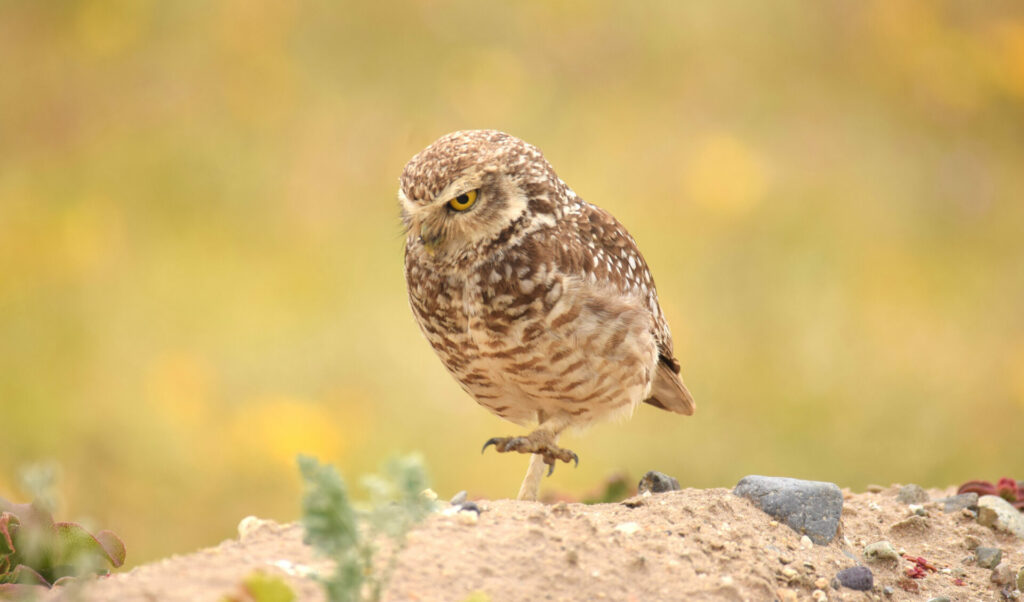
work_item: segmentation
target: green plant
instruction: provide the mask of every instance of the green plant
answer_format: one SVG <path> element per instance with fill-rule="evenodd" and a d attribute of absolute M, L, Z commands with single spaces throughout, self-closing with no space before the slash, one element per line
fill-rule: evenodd
<path fill-rule="evenodd" d="M 321 554 L 336 562 L 332 576 L 320 578 L 331 602 L 344 602 L 360 600 L 379 600 L 394 568 L 398 552 L 404 547 L 407 532 L 435 508 L 433 500 L 422 494 L 427 488 L 426 473 L 420 458 L 414 455 L 392 459 L 386 463 L 381 474 L 364 477 L 363 484 L 370 494 L 370 504 L 366 510 L 360 511 L 352 503 L 345 482 L 333 466 L 320 464 L 315 458 L 300 455 L 298 462 L 305 484 L 305 491 L 302 503 L 302 520 L 305 530 L 305 541 Z M 375 560 L 382 538 L 388 540 L 389 556 L 383 561 Z"/>
<path fill-rule="evenodd" d="M 269 575 L 260 571 L 256 571 L 245 578 L 240 584 L 237 592 L 224 597 L 221 602 L 293 602 L 296 598 L 295 593 L 284 579 L 276 575 Z"/>
<path fill-rule="evenodd" d="M 15 504 L 0 497 L 0 596 L 35 587 L 48 587 L 61 584 L 74 577 L 87 574 L 106 574 L 109 567 L 120 567 L 125 559 L 125 545 L 112 531 L 102 531 L 93 536 L 79 524 L 68 522 L 55 522 L 47 505 L 38 501 L 28 504 Z"/>

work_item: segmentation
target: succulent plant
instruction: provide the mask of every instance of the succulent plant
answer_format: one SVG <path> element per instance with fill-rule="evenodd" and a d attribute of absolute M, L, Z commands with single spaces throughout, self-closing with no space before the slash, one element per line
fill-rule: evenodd
<path fill-rule="evenodd" d="M 54 521 L 49 510 L 42 503 L 16 504 L 0 498 L 0 598 L 34 588 L 58 585 L 77 576 L 88 574 L 106 574 L 110 567 L 120 567 L 124 562 L 126 551 L 123 541 L 111 531 L 101 531 L 94 536 L 78 523 Z"/>

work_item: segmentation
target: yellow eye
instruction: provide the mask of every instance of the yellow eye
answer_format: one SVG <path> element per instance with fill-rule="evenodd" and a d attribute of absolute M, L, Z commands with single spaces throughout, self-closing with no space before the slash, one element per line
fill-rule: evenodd
<path fill-rule="evenodd" d="M 470 208 L 474 204 L 477 197 L 477 190 L 471 190 L 454 198 L 449 201 L 448 206 L 455 211 L 464 211 Z"/>

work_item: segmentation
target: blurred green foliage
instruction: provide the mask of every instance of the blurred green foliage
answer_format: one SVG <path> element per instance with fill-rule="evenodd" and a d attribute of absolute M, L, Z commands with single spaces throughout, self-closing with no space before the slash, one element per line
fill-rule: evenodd
<path fill-rule="evenodd" d="M 543 486 L 581 494 L 615 471 L 662 470 L 688 486 L 730 486 L 748 472 L 823 479 L 860 489 L 869 482 L 944 485 L 1014 473 L 1020 466 L 1024 401 L 1024 6 L 1015 1 L 721 2 L 498 2 L 412 0 L 393 2 L 0 1 L 0 297 L 0 494 L 14 499 L 17 468 L 44 459 L 62 465 L 67 509 L 122 533 L 137 562 L 218 542 L 247 514 L 296 519 L 300 484 L 292 463 L 296 451 L 316 454 L 350 474 L 366 473 L 396 449 L 421 448 L 442 496 L 461 489 L 492 497 L 512 496 L 527 458 L 477 454 L 487 437 L 521 432 L 480 409 L 454 384 L 423 340 L 406 305 L 395 191 L 400 170 L 410 156 L 448 130 L 485 127 L 506 130 L 538 145 L 579 195 L 612 211 L 633 232 L 652 267 L 698 412 L 691 420 L 643 407 L 627 424 L 600 425 L 563 441 L 583 458 L 578 470 L 560 469 Z"/>

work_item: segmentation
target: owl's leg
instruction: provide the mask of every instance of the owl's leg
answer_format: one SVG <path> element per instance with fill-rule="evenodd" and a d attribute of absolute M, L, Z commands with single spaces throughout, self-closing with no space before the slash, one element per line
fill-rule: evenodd
<path fill-rule="evenodd" d="M 545 464 L 548 468 L 547 475 L 553 472 L 555 461 L 560 460 L 567 463 L 571 461 L 578 465 L 578 456 L 570 450 L 561 448 L 556 445 L 559 434 L 569 423 L 569 417 L 559 415 L 548 417 L 542 412 L 538 412 L 539 426 L 535 431 L 524 437 L 497 437 L 489 439 L 485 444 L 482 451 L 493 444 L 498 452 L 513 451 L 532 454 L 530 465 L 521 487 L 518 499 L 536 500 L 539 489 L 540 480 L 543 475 Z"/>

